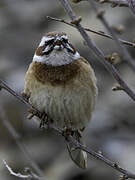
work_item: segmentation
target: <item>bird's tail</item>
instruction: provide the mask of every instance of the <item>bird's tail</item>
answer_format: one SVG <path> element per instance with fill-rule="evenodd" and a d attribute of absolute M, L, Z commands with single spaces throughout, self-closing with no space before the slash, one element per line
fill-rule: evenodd
<path fill-rule="evenodd" d="M 73 163 L 74 161 L 76 165 L 83 169 L 86 169 L 87 167 L 87 153 L 80 149 L 75 149 L 75 145 L 74 144 L 69 142 L 67 145 L 67 146 L 69 153 L 70 156 L 73 161 Z M 75 131 L 73 135 L 74 138 L 80 143 L 84 145 L 81 135 L 78 131 Z"/>

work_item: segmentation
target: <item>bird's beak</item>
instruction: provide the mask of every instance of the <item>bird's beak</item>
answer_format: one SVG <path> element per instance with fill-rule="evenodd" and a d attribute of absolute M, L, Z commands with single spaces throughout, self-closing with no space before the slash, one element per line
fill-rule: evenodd
<path fill-rule="evenodd" d="M 61 41 L 59 40 L 57 40 L 54 45 L 54 49 L 56 50 L 60 50 L 59 51 L 63 49 L 64 47 Z"/>

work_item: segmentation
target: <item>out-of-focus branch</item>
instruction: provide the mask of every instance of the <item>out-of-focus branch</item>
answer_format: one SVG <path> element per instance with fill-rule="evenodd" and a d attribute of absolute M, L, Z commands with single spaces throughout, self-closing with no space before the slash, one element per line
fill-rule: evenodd
<path fill-rule="evenodd" d="M 96 0 L 97 2 L 102 3 L 110 3 L 112 7 L 120 6 L 121 7 L 129 7 L 129 5 L 127 1 L 128 0 Z"/>
<path fill-rule="evenodd" d="M 12 169 L 7 163 L 4 159 L 3 162 L 10 173 L 12 175 L 19 178 L 24 179 L 38 180 L 41 180 L 41 178 L 31 171 L 28 171 L 27 174 L 24 175 L 20 173 L 15 173 Z"/>
<path fill-rule="evenodd" d="M 135 16 L 135 1 L 133 0 L 127 0 L 129 4 L 129 6 Z"/>
<path fill-rule="evenodd" d="M 72 22 L 76 27 L 77 29 L 80 33 L 86 42 L 89 48 L 97 55 L 98 59 L 106 68 L 112 75 L 117 81 L 127 94 L 135 101 L 135 91 L 130 88 L 129 87 L 125 81 L 124 81 L 116 68 L 111 64 L 107 61 L 106 62 L 106 58 L 103 52 L 98 48 L 93 40 L 88 35 L 85 30 L 80 23 L 80 18 L 77 18 L 70 5 L 68 1 L 66 0 L 59 0 L 63 6 L 65 10 L 69 16 L 71 20 L 71 24 Z"/>
<path fill-rule="evenodd" d="M 135 70 L 135 61 L 131 56 L 127 50 L 124 46 L 122 46 L 121 42 L 113 30 L 109 25 L 109 24 L 104 16 L 104 11 L 99 10 L 96 5 L 94 1 L 95 0 L 87 0 L 92 7 L 95 11 L 97 15 L 97 17 L 105 27 L 107 30 L 112 36 L 113 40 L 115 40 L 116 44 L 120 50 L 123 55 L 124 59 L 127 61 L 133 70 Z"/>
<path fill-rule="evenodd" d="M 100 36 L 101 36 L 114 40 L 113 37 L 106 33 L 102 31 L 96 31 L 89 28 L 84 28 L 86 31 L 96 34 Z M 54 18 L 54 17 L 47 16 L 48 19 L 63 23 L 71 26 L 75 28 L 76 28 L 75 25 L 71 24 L 73 23 L 68 22 L 63 19 Z M 135 47 L 135 43 L 131 42 L 121 39 L 119 39 L 120 42 L 126 45 L 133 47 Z"/>
<path fill-rule="evenodd" d="M 98 153 L 87 147 L 81 144 L 75 139 L 70 135 L 69 136 L 65 135 L 66 134 L 62 132 L 64 131 L 56 127 L 52 124 L 49 124 L 49 128 L 50 128 L 56 131 L 56 132 L 62 136 L 64 136 L 67 143 L 72 143 L 74 145 L 74 149 L 79 149 L 77 148 L 81 149 L 94 157 L 99 160 L 103 162 L 114 169 L 123 174 L 123 178 L 130 178 L 135 179 L 135 174 L 132 173 L 122 168 L 118 165 L 119 164 L 108 159 L 100 153 Z M 3 88 L 11 94 L 16 98 L 22 102 L 29 107 L 31 107 L 31 103 L 30 105 L 27 101 L 15 92 L 4 83 L 3 87 L 0 83 L 0 87 Z M 42 112 L 40 112 L 39 116 L 38 116 L 38 112 L 39 112 L 36 108 L 34 108 L 36 113 L 35 113 L 37 117 L 40 117 L 41 113 Z M 5 84 L 7 88 L 4 88 L 4 86 Z M 22 100 L 23 99 L 23 102 Z"/>
<path fill-rule="evenodd" d="M 130 66 L 135 72 L 135 61 L 131 56 L 125 47 L 122 45 L 117 36 L 113 30 L 110 26 L 105 17 L 104 16 L 104 11 L 103 11 L 99 9 L 98 8 L 95 3 L 94 0 L 88 0 L 89 3 L 93 9 L 94 9 L 98 19 L 99 19 L 104 26 L 107 30 L 112 36 L 115 41 L 117 46 L 119 49 L 125 60 Z"/>
<path fill-rule="evenodd" d="M 123 7 L 129 7 L 128 1 L 126 0 L 95 0 L 96 2 L 103 3 L 109 3 L 113 6 L 112 7 L 120 6 L 121 7 L 125 6 Z M 77 3 L 82 2 L 80 1 L 85 1 L 83 0 L 72 0 L 72 2 Z M 89 0 L 84 0 L 87 1 Z"/>
<path fill-rule="evenodd" d="M 99 4 L 107 3 L 111 4 L 112 9 L 113 8 L 118 6 L 121 7 L 129 7 L 135 16 L 135 4 L 134 0 L 93 0 L 96 2 L 101 3 Z M 72 0 L 72 2 L 77 3 L 81 2 L 82 1 L 90 1 L 88 0 Z"/>
<path fill-rule="evenodd" d="M 7 129 L 10 134 L 15 141 L 21 151 L 24 155 L 28 161 L 29 164 L 35 171 L 40 177 L 40 180 L 46 180 L 44 173 L 42 171 L 34 161 L 31 157 L 25 145 L 22 141 L 21 136 L 18 134 L 9 121 L 4 110 L 4 109 L 0 103 L 0 113 L 1 121 L 3 124 Z M 20 101 L 26 104 L 28 105 L 26 106 L 29 106 L 29 102 L 28 104 L 24 99 L 11 89 L 4 83 L 3 88 L 4 86 L 7 87 L 3 89 L 7 90 L 10 94 L 14 95 L 14 97 L 18 98 Z"/>

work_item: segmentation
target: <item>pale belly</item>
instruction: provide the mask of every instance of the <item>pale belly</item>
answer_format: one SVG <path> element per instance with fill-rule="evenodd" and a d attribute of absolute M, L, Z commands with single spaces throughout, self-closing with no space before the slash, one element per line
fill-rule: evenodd
<path fill-rule="evenodd" d="M 93 94 L 91 87 L 86 86 L 82 85 L 69 87 L 68 86 L 64 87 L 58 86 L 47 86 L 45 85 L 40 88 L 37 88 L 33 94 L 32 92 L 30 99 L 30 103 L 41 111 L 44 112 L 44 110 L 53 121 L 56 126 L 62 128 L 66 127 L 74 130 L 76 129 L 80 129 L 85 128 L 91 117 L 92 112 L 94 108 L 95 102 L 95 98 L 96 98 Z"/>

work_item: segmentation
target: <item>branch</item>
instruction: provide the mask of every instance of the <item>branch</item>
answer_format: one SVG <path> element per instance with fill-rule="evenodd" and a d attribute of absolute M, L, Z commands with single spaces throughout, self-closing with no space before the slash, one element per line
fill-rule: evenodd
<path fill-rule="evenodd" d="M 102 31 L 96 31 L 88 28 L 84 28 L 86 31 L 91 32 L 100 36 L 101 36 L 114 40 L 113 37 Z M 74 24 L 73 26 L 73 24 L 68 22 L 63 19 L 54 18 L 54 17 L 47 16 L 48 19 L 63 23 L 71 26 L 75 28 L 76 28 Z M 120 42 L 131 47 L 135 47 L 135 43 L 129 42 L 125 40 L 121 39 L 119 39 Z"/>
<path fill-rule="evenodd" d="M 118 71 L 114 66 L 107 61 L 106 60 L 104 53 L 97 47 L 95 43 L 88 35 L 85 30 L 80 23 L 80 22 L 77 21 L 78 19 L 72 9 L 67 0 L 59 0 L 63 6 L 65 10 L 69 16 L 71 20 L 71 23 L 75 23 L 74 24 L 86 42 L 89 48 L 97 55 L 98 59 L 106 68 L 117 81 L 127 94 L 135 101 L 135 92 L 130 88 L 129 87 L 125 81 L 123 80 Z"/>
<path fill-rule="evenodd" d="M 28 179 L 41 180 L 41 178 L 39 177 L 31 171 L 30 170 L 26 170 L 28 171 L 28 174 L 26 175 L 24 175 L 20 173 L 15 173 L 11 168 L 6 162 L 4 159 L 3 162 L 10 173 L 12 175 L 16 177 L 18 177 L 22 179 Z"/>
<path fill-rule="evenodd" d="M 122 7 L 124 6 L 125 7 L 129 7 L 134 15 L 135 15 L 135 0 L 93 0 L 101 4 L 106 3 L 110 3 L 112 8 L 113 8 L 117 6 Z M 81 2 L 82 1 L 91 1 L 89 0 L 72 0 L 72 2 L 77 3 Z"/>
<path fill-rule="evenodd" d="M 126 179 L 130 178 L 135 179 L 135 174 L 128 171 L 119 166 L 118 163 L 112 161 L 108 159 L 104 156 L 103 157 L 102 153 L 98 153 L 87 147 L 81 144 L 71 136 L 69 136 L 68 141 L 69 141 L 74 144 L 75 148 L 76 149 L 80 149 L 86 152 L 94 157 L 99 160 L 105 163 L 106 164 L 119 172 L 120 172 L 124 175 L 122 176 L 127 178 Z"/>
<path fill-rule="evenodd" d="M 5 82 L 1 80 L 0 81 L 0 90 L 3 88 L 4 89 L 14 96 L 23 103 L 27 105 L 29 108 L 36 112 L 37 112 L 38 116 L 39 115 L 42 113 L 39 111 L 34 107 L 30 104 L 29 105 L 28 101 L 25 100 L 27 99 L 25 99 L 21 96 L 17 94 L 17 93 L 7 86 Z"/>
<path fill-rule="evenodd" d="M 117 7 L 115 6 L 124 7 L 129 7 L 129 5 L 127 1 L 128 0 L 95 0 L 98 2 L 102 4 L 103 3 L 110 3 L 112 7 Z"/>
<path fill-rule="evenodd" d="M 112 7 L 114 7 L 118 6 L 123 7 L 124 6 L 125 7 L 129 7 L 128 1 L 126 0 L 95 0 L 95 1 L 100 3 L 101 4 L 106 3 L 110 3 Z M 77 3 L 81 2 L 82 1 L 89 1 L 87 0 L 72 0 L 72 2 Z"/>
<path fill-rule="evenodd" d="M 120 7 L 129 7 L 134 15 L 135 15 L 135 4 L 134 0 L 93 0 L 101 4 L 106 3 L 110 3 L 112 8 L 119 6 Z M 72 2 L 77 3 L 81 2 L 82 1 L 90 1 L 88 0 L 72 0 Z"/>
<path fill-rule="evenodd" d="M 113 30 L 110 26 L 105 17 L 104 16 L 104 11 L 98 9 L 94 1 L 95 0 L 88 0 L 89 3 L 95 11 L 95 12 L 97 15 L 97 17 L 105 27 L 107 30 L 112 36 L 115 41 L 117 46 L 121 52 L 124 58 L 134 71 L 135 71 L 135 61 L 131 56 L 125 47 L 123 46 L 122 45 L 117 36 Z"/>
<path fill-rule="evenodd" d="M 133 0 L 127 0 L 129 4 L 129 6 L 135 16 L 135 1 Z"/>
<path fill-rule="evenodd" d="M 6 128 L 7 128 L 9 133 L 16 143 L 21 151 L 24 155 L 28 161 L 29 165 L 34 169 L 36 173 L 40 176 L 40 180 L 43 179 L 41 180 L 46 180 L 44 173 L 42 171 L 34 161 L 31 157 L 25 145 L 22 141 L 21 137 L 16 131 L 12 125 L 10 123 L 2 106 L 1 104 L 0 106 L 0 113 L 1 121 Z M 20 96 L 14 91 L 10 88 L 3 82 L 4 84 L 1 86 L 1 85 L 0 83 L 0 87 L 4 87 L 3 88 L 11 94 L 22 102 L 26 104 L 27 106 L 32 108 L 32 106 L 24 99 Z M 37 113 L 39 111 L 34 108 L 34 111 L 35 109 Z"/>
<path fill-rule="evenodd" d="M 56 132 L 62 136 L 64 136 L 67 143 L 71 143 L 73 144 L 75 148 L 73 149 L 77 149 L 77 148 L 81 149 L 91 155 L 95 158 L 103 162 L 114 169 L 123 174 L 123 180 L 124 178 L 124 177 L 129 178 L 135 179 L 135 174 L 134 174 L 129 171 L 125 170 L 125 169 L 120 167 L 118 164 L 118 163 L 112 161 L 103 156 L 101 153 L 98 153 L 87 147 L 81 144 L 75 139 L 70 135 L 68 137 L 62 132 L 64 131 L 56 127 L 52 124 L 49 124 L 49 128 L 50 128 L 56 131 Z M 0 87 L 3 88 L 11 94 L 16 98 L 22 102 L 29 107 L 32 107 L 31 104 L 30 104 L 23 98 L 15 92 L 10 88 L 2 81 L 5 84 L 1 84 L 0 82 Z M 34 107 L 36 114 L 36 116 L 41 117 L 37 115 L 39 111 L 35 108 Z M 3 87 L 6 85 L 6 88 Z M 0 81 L 1 83 L 1 79 Z M 41 112 L 40 113 L 41 115 Z"/>

